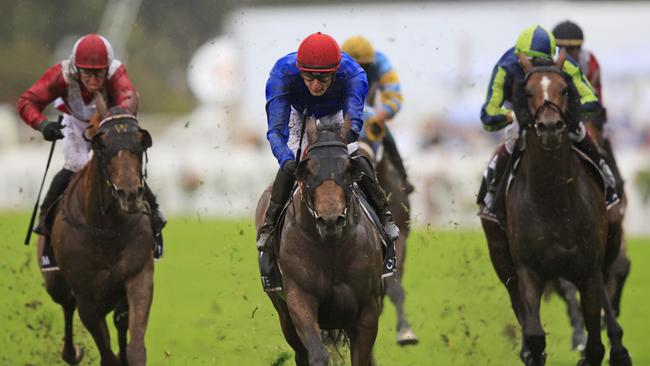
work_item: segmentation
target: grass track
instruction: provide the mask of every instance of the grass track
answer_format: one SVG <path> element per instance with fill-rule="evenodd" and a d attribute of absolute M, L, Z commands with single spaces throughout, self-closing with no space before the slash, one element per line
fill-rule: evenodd
<path fill-rule="evenodd" d="M 147 336 L 148 359 L 150 365 L 292 365 L 293 354 L 282 338 L 276 314 L 259 285 L 252 220 L 207 220 L 193 217 L 172 219 L 165 232 L 167 257 L 156 265 L 154 299 Z M 416 230 L 409 239 L 405 283 L 407 293 L 406 306 L 410 321 L 421 341 L 417 346 L 400 348 L 394 343 L 395 321 L 394 308 L 387 302 L 381 321 L 375 352 L 378 365 L 518 365 L 519 333 L 505 292 L 492 269 L 483 236 L 479 231 L 449 230 Z M 28 213 L 0 213 L 0 365 L 63 365 L 58 356 L 63 332 L 62 311 L 50 299 L 42 287 L 34 255 L 35 246 L 22 246 Z M 633 356 L 635 365 L 650 365 L 650 353 L 646 333 L 650 326 L 647 310 L 650 297 L 650 238 L 629 240 L 632 271 L 624 295 L 621 321 L 625 331 L 624 341 Z M 563 304 L 555 297 L 542 305 L 543 323 L 547 332 L 548 365 L 575 365 L 579 356 L 569 351 L 570 329 Z M 82 365 L 98 365 L 98 356 L 91 338 L 76 317 L 75 334 L 87 353 Z"/>

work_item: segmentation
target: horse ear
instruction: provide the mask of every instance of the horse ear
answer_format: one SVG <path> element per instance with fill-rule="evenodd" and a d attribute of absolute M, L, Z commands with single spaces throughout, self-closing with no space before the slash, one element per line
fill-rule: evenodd
<path fill-rule="evenodd" d="M 310 118 L 307 118 L 305 130 L 306 130 L 308 144 L 310 145 L 316 142 L 318 136 L 316 122 L 316 118 L 312 116 L 308 117 Z"/>
<path fill-rule="evenodd" d="M 527 58 L 523 52 L 520 52 L 518 56 L 519 64 L 522 66 L 524 73 L 528 73 L 529 70 L 532 69 L 533 66 L 531 61 Z"/>
<path fill-rule="evenodd" d="M 108 114 L 107 106 L 103 96 L 101 93 L 97 92 L 95 98 L 97 115 L 98 113 L 100 120 L 105 118 Z"/>
<path fill-rule="evenodd" d="M 563 69 L 563 66 L 566 59 L 566 52 L 565 48 L 561 48 L 558 57 L 557 61 L 555 65 L 561 70 Z"/>
<path fill-rule="evenodd" d="M 127 109 L 133 116 L 137 115 L 139 109 L 140 99 L 140 95 L 137 91 L 133 92 L 129 91 L 129 103 Z"/>
<path fill-rule="evenodd" d="M 344 121 L 343 125 L 340 129 L 339 132 L 339 136 L 340 140 L 347 143 L 351 142 L 346 140 L 348 140 L 351 127 L 351 120 L 349 116 L 350 115 L 346 115 L 344 119 Z"/>

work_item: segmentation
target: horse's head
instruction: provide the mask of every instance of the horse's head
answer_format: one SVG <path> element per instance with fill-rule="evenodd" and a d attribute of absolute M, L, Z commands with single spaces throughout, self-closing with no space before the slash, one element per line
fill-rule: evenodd
<path fill-rule="evenodd" d="M 143 168 L 143 154 L 152 144 L 151 136 L 147 131 L 139 127 L 136 117 L 126 109 L 119 107 L 114 107 L 107 111 L 103 99 L 98 98 L 97 113 L 88 127 L 87 134 L 90 141 L 93 153 L 96 158 L 100 173 L 111 191 L 112 195 L 116 197 L 122 210 L 128 213 L 141 212 L 144 208 L 143 204 L 144 184 L 146 172 Z"/>
<path fill-rule="evenodd" d="M 343 126 L 327 125 L 321 122 L 316 123 L 315 118 L 309 118 L 306 127 L 307 137 L 309 146 L 306 159 L 301 161 L 297 169 L 297 177 L 303 196 L 304 201 L 316 223 L 319 234 L 323 241 L 336 241 L 342 237 L 343 231 L 348 222 L 348 210 L 352 192 L 352 184 L 358 178 L 359 170 L 355 161 L 349 157 L 346 140 L 350 129 L 350 122 L 347 118 Z"/>
<path fill-rule="evenodd" d="M 541 140 L 542 148 L 549 150 L 554 150 L 560 147 L 567 137 L 567 122 L 566 114 L 569 104 L 570 85 L 565 78 L 562 68 L 566 55 L 563 50 L 554 64 L 552 60 L 536 60 L 534 64 L 522 54 L 519 55 L 519 61 L 525 73 L 525 92 L 528 110 L 532 117 L 532 121 L 537 135 Z"/>

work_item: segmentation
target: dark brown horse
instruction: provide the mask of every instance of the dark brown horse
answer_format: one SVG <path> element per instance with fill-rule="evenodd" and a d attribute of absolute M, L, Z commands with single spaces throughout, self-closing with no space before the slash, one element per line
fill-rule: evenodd
<path fill-rule="evenodd" d="M 132 365 L 146 365 L 146 354 L 144 340 L 153 293 L 153 236 L 143 200 L 144 179 L 142 158 L 144 152 L 152 143 L 149 133 L 139 127 L 135 116 L 115 106 L 108 115 L 104 103 L 100 100 L 97 113 L 86 132 L 92 146 L 93 156 L 84 168 L 73 177 L 58 207 L 51 234 L 51 242 L 61 272 L 44 272 L 45 287 L 54 301 L 62 305 L 65 317 L 65 334 L 62 356 L 68 364 L 77 364 L 83 355 L 72 342 L 72 317 L 76 306 L 82 322 L 91 334 L 99 350 L 102 366 Z M 114 322 L 118 330 L 119 358 L 112 352 L 105 316 L 114 310 Z M 42 251 L 44 238 L 39 237 L 38 252 Z M 131 336 L 127 347 L 127 330 Z"/>
<path fill-rule="evenodd" d="M 525 89 L 528 112 L 533 116 L 531 125 L 524 126 L 525 150 L 518 166 L 517 175 L 506 198 L 506 228 L 504 232 L 495 222 L 482 219 L 493 265 L 500 279 L 507 288 L 513 309 L 522 328 L 523 344 L 520 356 L 525 365 L 544 365 L 546 340 L 540 319 L 540 297 L 547 281 L 562 277 L 576 284 L 580 292 L 582 311 L 588 335 L 584 356 L 579 365 L 600 365 L 605 353 L 600 334 L 600 311 L 604 307 L 611 345 L 610 360 L 611 365 L 632 365 L 628 353 L 622 343 L 622 329 L 616 320 L 608 295 L 603 285 L 603 272 L 620 248 L 608 246 L 608 219 L 602 190 L 573 149 L 569 138 L 566 117 L 570 99 L 578 96 L 566 81 L 561 70 L 565 56 L 562 52 L 556 64 L 535 67 L 521 54 L 520 61 L 526 75 Z"/>
<path fill-rule="evenodd" d="M 359 177 L 358 163 L 349 157 L 345 140 L 350 127 L 348 120 L 341 129 L 330 126 L 317 126 L 314 118 L 307 120 L 306 130 L 309 148 L 306 159 L 299 164 L 297 171 L 298 189 L 293 196 L 287 210 L 275 254 L 283 277 L 284 296 L 276 292 L 267 293 L 279 315 L 282 330 L 287 341 L 294 350 L 296 364 L 326 366 L 330 357 L 321 337 L 321 330 L 343 329 L 350 340 L 352 366 L 370 366 L 371 355 L 378 328 L 378 319 L 381 311 L 383 290 L 382 277 L 382 245 L 379 232 L 364 212 L 354 190 L 355 182 Z M 260 199 L 256 214 L 256 226 L 260 227 L 269 198 L 268 189 Z"/>
<path fill-rule="evenodd" d="M 394 275 L 386 278 L 385 283 L 385 291 L 395 307 L 397 315 L 396 338 L 398 345 L 416 344 L 418 339 L 407 320 L 404 309 L 405 293 L 402 282 L 406 252 L 406 245 L 410 230 L 410 207 L 409 196 L 405 189 L 405 182 L 394 165 L 393 159 L 388 150 L 384 149 L 379 160 L 375 162 L 377 177 L 381 186 L 386 193 L 391 211 L 396 224 L 400 230 L 400 234 L 395 244 L 397 267 Z M 365 148 L 372 149 L 366 144 L 360 144 L 362 153 L 370 158 L 370 154 Z"/>
<path fill-rule="evenodd" d="M 624 238 L 623 222 L 627 205 L 627 197 L 624 191 L 623 180 L 617 168 L 610 143 L 604 136 L 603 125 L 603 119 L 599 116 L 584 120 L 585 127 L 596 143 L 613 171 L 617 181 L 617 190 L 621 202 L 608 210 L 608 247 L 621 247 L 615 260 L 607 267 L 605 282 L 616 316 L 619 316 L 623 288 L 631 267 L 631 262 L 627 255 L 627 244 Z M 576 296 L 578 291 L 573 283 L 559 278 L 554 287 L 567 304 L 567 309 L 573 330 L 572 347 L 580 351 L 584 349 L 586 338 L 584 334 L 584 320 L 580 312 L 579 303 Z"/>

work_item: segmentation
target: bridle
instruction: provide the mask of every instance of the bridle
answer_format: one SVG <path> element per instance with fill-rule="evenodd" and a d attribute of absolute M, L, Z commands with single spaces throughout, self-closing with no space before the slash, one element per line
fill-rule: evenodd
<path fill-rule="evenodd" d="M 120 151 L 125 150 L 130 152 L 137 156 L 141 165 L 140 176 L 139 175 L 140 185 L 138 188 L 144 190 L 147 177 L 147 165 L 148 161 L 147 150 L 151 145 L 151 137 L 148 132 L 140 127 L 136 117 L 130 114 L 117 114 L 103 119 L 99 124 L 98 130 L 90 140 L 84 135 L 84 139 L 91 142 L 91 147 L 98 160 L 100 173 L 110 191 L 111 195 L 117 198 L 118 194 L 118 189 L 117 184 L 113 183 L 107 169 L 107 163 Z M 114 137 L 113 142 L 108 146 L 102 146 L 99 136 L 110 133 Z M 132 132 L 140 131 L 143 135 L 144 144 L 137 144 L 133 143 Z M 108 209 L 108 205 L 104 208 L 100 199 L 100 209 L 104 214 Z"/>
<path fill-rule="evenodd" d="M 309 182 L 308 179 L 302 179 L 298 176 L 298 188 L 301 193 L 302 201 L 313 219 L 317 220 L 321 217 L 315 208 L 313 202 L 313 190 L 322 184 L 325 180 L 333 180 L 336 184 L 344 189 L 346 202 L 342 216 L 347 220 L 354 181 L 345 179 L 344 174 L 332 174 L 325 177 L 319 175 L 313 182 Z M 305 170 L 311 155 L 317 155 L 321 158 L 320 162 L 329 165 L 335 162 L 330 158 L 338 158 L 344 156 L 351 160 L 348 155 L 347 144 L 340 141 L 326 141 L 322 142 L 318 142 L 308 147 L 307 154 L 307 158 L 299 163 L 299 170 Z M 326 167 L 331 168 L 331 166 Z"/>
<path fill-rule="evenodd" d="M 538 119 L 542 112 L 547 109 L 551 109 L 557 112 L 560 116 L 563 121 L 567 122 L 567 117 L 565 112 L 555 102 L 545 99 L 543 104 L 536 109 L 532 117 L 533 126 L 537 132 L 540 124 Z M 524 81 L 527 86 L 529 79 L 533 74 L 538 73 L 545 73 L 549 72 L 558 74 L 566 81 L 566 75 L 558 67 L 554 66 L 535 66 L 528 71 L 525 76 Z"/>

